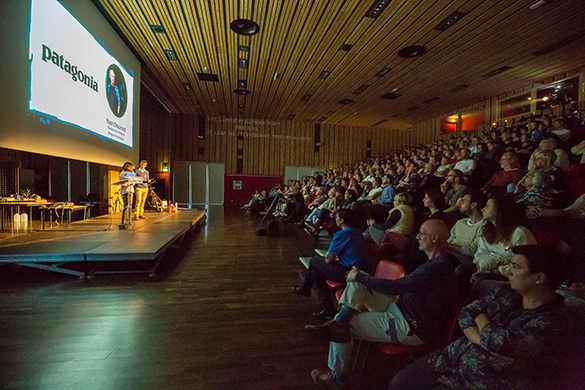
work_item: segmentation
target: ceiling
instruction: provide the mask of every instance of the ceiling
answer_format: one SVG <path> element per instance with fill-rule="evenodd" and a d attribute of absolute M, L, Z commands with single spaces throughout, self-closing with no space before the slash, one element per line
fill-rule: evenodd
<path fill-rule="evenodd" d="M 585 0 L 548 0 L 534 10 L 529 9 L 537 0 L 448 1 L 444 0 L 394 0 L 375 18 L 365 16 L 377 0 L 183 0 L 93 0 L 142 62 L 142 83 L 172 113 L 202 113 L 211 117 L 253 118 L 277 121 L 287 120 L 385 128 L 403 128 L 428 118 L 451 113 L 455 110 L 508 91 L 525 87 L 557 74 L 583 67 L 585 62 Z M 241 18 L 254 20 L 260 27 L 260 33 L 250 36 L 237 35 L 230 28 L 230 22 Z M 426 46 L 426 53 L 414 58 L 400 58 L 397 53 L 400 49 L 413 45 Z M 456 11 L 465 14 L 447 30 L 439 31 L 435 27 Z M 244 96 L 234 94 L 242 79 L 252 94 Z M 217 74 L 219 81 L 199 81 L 197 73 Z M 163 25 L 165 33 L 154 33 L 149 25 Z M 178 60 L 169 61 L 164 50 L 173 50 Z M 381 98 L 388 93 L 401 94 L 394 100 Z M 239 68 L 239 59 L 248 59 L 248 68 Z M 337 102 L 347 98 L 354 102 L 345 105 Z M 384 76 L 376 76 L 384 68 L 390 69 Z M 323 71 L 331 72 L 325 79 L 319 78 Z M 354 45 L 347 51 L 341 50 L 342 45 Z M 239 50 L 241 45 L 250 47 L 248 52 Z M 488 77 L 496 69 L 502 72 Z"/>

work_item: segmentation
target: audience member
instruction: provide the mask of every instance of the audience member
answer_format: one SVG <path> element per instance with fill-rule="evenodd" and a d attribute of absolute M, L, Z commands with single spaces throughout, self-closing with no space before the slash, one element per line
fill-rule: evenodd
<path fill-rule="evenodd" d="M 567 388 L 561 384 L 565 381 L 563 368 L 574 350 L 575 336 L 578 332 L 577 319 L 564 305 L 563 298 L 554 292 L 568 275 L 567 265 L 560 254 L 539 246 L 527 245 L 512 248 L 510 283 L 462 309 L 459 318 L 459 325 L 464 335 L 446 347 L 417 360 L 394 376 L 387 390 L 428 389 L 545 389 Z"/>
<path fill-rule="evenodd" d="M 334 319 L 320 326 L 306 326 L 305 330 L 315 339 L 329 341 L 329 371 L 313 370 L 311 376 L 319 388 L 335 388 L 345 386 L 351 367 L 351 359 L 355 339 L 373 341 L 402 343 L 412 345 L 431 344 L 444 337 L 447 332 L 454 313 L 456 297 L 455 275 L 451 263 L 446 257 L 446 247 L 448 231 L 443 222 L 438 220 L 429 220 L 423 224 L 417 237 L 420 249 L 427 253 L 428 261 L 417 268 L 414 272 L 396 280 L 375 278 L 353 267 L 347 277 L 348 284 L 339 302 L 340 309 Z M 359 312 L 362 305 L 367 308 L 369 312 Z"/>
<path fill-rule="evenodd" d="M 361 232 L 354 227 L 355 222 L 353 218 L 351 210 L 339 210 L 336 214 L 335 220 L 338 226 L 342 229 L 335 234 L 328 250 L 324 257 L 316 256 L 311 259 L 305 278 L 299 287 L 292 287 L 295 294 L 310 296 L 313 285 L 315 285 L 320 302 L 320 310 L 312 315 L 318 318 L 329 320 L 335 313 L 335 307 L 332 301 L 331 292 L 326 282 L 328 280 L 341 282 L 345 281 L 346 275 L 354 266 L 358 269 L 364 269 L 366 265 L 366 246 Z"/>

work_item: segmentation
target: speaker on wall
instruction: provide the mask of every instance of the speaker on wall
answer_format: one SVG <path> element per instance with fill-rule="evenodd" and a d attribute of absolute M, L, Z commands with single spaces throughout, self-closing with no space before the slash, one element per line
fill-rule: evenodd
<path fill-rule="evenodd" d="M 320 123 L 316 123 L 315 125 L 314 134 L 314 152 L 317 153 L 320 151 L 321 137 L 320 139 L 321 125 Z"/>

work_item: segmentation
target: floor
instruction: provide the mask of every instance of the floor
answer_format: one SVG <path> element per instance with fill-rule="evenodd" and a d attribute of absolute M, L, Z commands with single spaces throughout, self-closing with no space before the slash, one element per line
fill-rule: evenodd
<path fill-rule="evenodd" d="M 207 225 L 194 236 L 186 238 L 182 250 L 169 252 L 153 278 L 144 275 L 100 276 L 88 280 L 11 265 L 0 266 L 0 389 L 312 389 L 310 370 L 316 367 L 326 368 L 327 345 L 317 345 L 304 334 L 303 325 L 317 322 L 310 317 L 315 308 L 315 298 L 298 297 L 290 292 L 290 287 L 298 283 L 303 271 L 298 256 L 311 256 L 315 247 L 314 241 L 300 230 L 281 238 L 259 237 L 253 234 L 260 220 L 236 210 L 229 212 L 216 205 L 209 210 Z"/>

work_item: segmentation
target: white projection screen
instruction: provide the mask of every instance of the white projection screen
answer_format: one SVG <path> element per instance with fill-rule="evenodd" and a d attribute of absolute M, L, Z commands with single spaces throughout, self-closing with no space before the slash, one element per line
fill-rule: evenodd
<path fill-rule="evenodd" d="M 3 38 L 0 43 L 4 59 L 0 64 L 3 81 L 0 96 L 0 147 L 118 166 L 127 161 L 138 162 L 139 86 L 140 63 L 90 0 L 8 0 L 0 2 L 0 28 Z"/>

